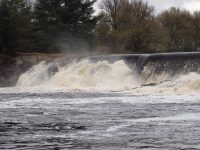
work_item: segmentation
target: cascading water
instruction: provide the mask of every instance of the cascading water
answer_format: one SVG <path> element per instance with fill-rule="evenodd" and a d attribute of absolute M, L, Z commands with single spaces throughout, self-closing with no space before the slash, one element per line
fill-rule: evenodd
<path fill-rule="evenodd" d="M 65 60 L 59 60 L 50 63 L 42 62 L 34 66 L 19 77 L 16 87 L 4 88 L 0 88 L 0 149 L 30 150 L 35 149 L 75 149 L 100 150 L 104 149 L 108 150 L 119 149 L 127 150 L 134 149 L 200 149 L 199 139 L 200 131 L 200 100 L 199 96 L 200 88 L 200 77 L 199 73 L 200 63 L 200 54 L 187 54 L 131 55 L 124 55 L 100 57 L 94 57 L 80 60 L 80 58 L 73 60 L 69 59 Z"/>
<path fill-rule="evenodd" d="M 58 72 L 53 75 L 54 76 L 49 76 L 48 68 L 52 65 L 42 62 L 32 68 L 27 72 L 25 74 L 21 75 L 17 83 L 16 87 L 30 87 L 34 86 L 47 87 L 49 88 L 54 87 L 61 87 L 69 89 L 77 89 L 84 90 L 82 89 L 101 90 L 124 90 L 132 88 L 140 85 L 139 80 L 135 72 L 128 67 L 123 61 L 117 61 L 113 63 L 110 63 L 106 61 L 101 61 L 93 63 L 88 60 L 84 60 L 79 62 L 67 64 L 67 65 L 59 68 Z"/>
<path fill-rule="evenodd" d="M 36 65 L 29 69 L 26 73 L 22 74 L 18 80 L 17 85 L 17 86 L 26 87 L 36 86 L 41 85 L 48 81 L 49 80 L 48 69 L 50 66 L 50 64 L 47 64 L 43 61 L 41 62 L 37 65 Z"/>
<path fill-rule="evenodd" d="M 167 68 L 170 62 L 166 62 L 165 65 L 160 64 L 156 63 L 149 63 L 144 66 L 142 71 L 139 75 L 136 68 L 133 63 L 131 68 L 122 60 L 117 60 L 113 62 L 110 62 L 106 60 L 96 61 L 98 62 L 92 62 L 88 59 L 85 59 L 78 62 L 71 62 L 64 66 L 60 66 L 56 72 L 52 74 L 49 70 L 54 63 L 48 63 L 42 62 L 37 65 L 32 67 L 29 71 L 21 75 L 16 85 L 18 87 L 35 87 L 47 89 L 56 88 L 63 88 L 69 90 L 81 90 L 104 91 L 126 91 L 138 93 L 184 93 L 185 91 L 196 92 L 200 90 L 200 75 L 197 73 L 185 73 L 186 68 L 191 68 L 191 63 L 186 63 L 184 67 L 182 73 L 179 69 L 177 74 L 173 77 L 171 72 L 164 69 L 158 72 L 157 70 L 161 68 L 160 66 L 164 66 Z"/>

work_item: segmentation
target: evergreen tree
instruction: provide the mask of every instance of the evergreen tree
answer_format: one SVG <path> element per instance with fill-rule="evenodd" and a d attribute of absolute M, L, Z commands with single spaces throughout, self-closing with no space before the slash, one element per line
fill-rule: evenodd
<path fill-rule="evenodd" d="M 21 0 L 1 0 L 0 3 L 0 52 L 6 53 L 9 54 L 13 54 L 20 51 L 21 52 L 27 52 L 27 50 L 28 50 L 34 49 L 34 38 L 33 27 L 31 21 L 31 8 L 28 2 L 29 1 Z"/>
<path fill-rule="evenodd" d="M 16 37 L 15 32 L 16 34 L 16 30 L 15 28 L 12 19 L 13 21 L 13 14 L 9 11 L 8 4 L 7 0 L 2 0 L 0 3 L 0 52 L 7 53 L 8 53 L 12 52 L 15 46 L 16 42 Z"/>
<path fill-rule="evenodd" d="M 35 10 L 35 20 L 41 28 L 43 35 L 43 48 L 46 49 L 55 50 L 59 49 L 59 45 L 57 45 L 57 41 L 69 44 L 75 39 L 83 40 L 83 39 L 91 44 L 93 43 L 94 36 L 95 34 L 94 29 L 96 24 L 98 20 L 98 17 L 96 17 L 92 16 L 94 12 L 92 5 L 97 1 L 95 0 L 72 0 L 38 0 L 36 1 Z"/>

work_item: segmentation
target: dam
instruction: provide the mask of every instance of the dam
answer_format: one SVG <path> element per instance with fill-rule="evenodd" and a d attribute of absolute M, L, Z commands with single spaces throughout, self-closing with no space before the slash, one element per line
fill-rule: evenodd
<path fill-rule="evenodd" d="M 187 65 L 191 65 L 189 69 L 189 66 L 187 71 L 194 72 L 198 71 L 198 65 L 200 62 L 200 52 L 175 52 L 173 53 L 166 53 L 146 54 L 131 54 L 117 55 L 103 56 L 99 56 L 89 57 L 90 60 L 95 61 L 106 60 L 112 62 L 119 60 L 124 60 L 131 68 L 131 65 L 135 64 L 138 70 L 141 71 L 143 70 L 146 65 L 151 64 L 157 65 L 158 68 L 157 69 L 161 71 L 166 70 L 173 70 L 174 73 L 181 69 L 184 71 L 183 69 L 185 69 L 183 67 Z"/>
<path fill-rule="evenodd" d="M 200 52 L 192 52 L 190 53 L 172 53 L 150 54 L 135 54 L 113 55 L 101 56 L 79 57 L 65 60 L 65 59 L 48 62 L 43 61 L 36 65 L 32 67 L 26 72 L 21 75 L 18 80 L 16 84 L 17 87 L 38 87 L 66 88 L 70 90 L 76 89 L 83 90 L 111 90 L 124 91 L 128 90 L 141 89 L 142 91 L 146 88 L 155 88 L 155 86 L 160 86 L 159 89 L 164 92 L 176 90 L 178 86 L 184 87 L 195 84 L 195 81 L 190 79 L 194 77 L 198 77 L 200 60 Z M 174 86 L 174 87 L 166 89 L 164 88 L 170 84 Z M 179 82 L 174 84 L 169 82 Z M 179 91 L 184 93 L 184 91 L 181 91 L 182 87 Z M 188 84 L 187 80 L 191 80 Z"/>
<path fill-rule="evenodd" d="M 200 140 L 200 99 L 199 95 L 200 89 L 200 76 L 199 72 L 200 56 L 199 52 L 189 53 L 142 54 L 132 54 L 101 56 L 79 57 L 56 59 L 52 61 L 42 61 L 32 66 L 20 75 L 13 87 L 0 87 L 0 149 L 29 150 L 35 149 L 40 150 L 46 149 L 59 150 L 72 149 L 98 150 L 105 149 L 109 150 L 118 149 L 122 150 L 137 149 L 153 149 L 157 150 L 176 149 L 200 149 L 199 138 Z"/>

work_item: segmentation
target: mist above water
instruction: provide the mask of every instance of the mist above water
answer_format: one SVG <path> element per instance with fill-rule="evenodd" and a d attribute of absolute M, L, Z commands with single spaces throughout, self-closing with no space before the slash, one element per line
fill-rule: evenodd
<path fill-rule="evenodd" d="M 36 87 L 40 89 L 44 89 L 59 88 L 69 90 L 78 90 L 101 91 L 122 91 L 129 92 L 146 94 L 159 93 L 175 93 L 196 92 L 200 91 L 200 74 L 192 72 L 190 73 L 173 76 L 164 71 L 158 74 L 153 74 L 152 72 L 153 68 L 149 65 L 145 66 L 141 74 L 138 74 L 137 69 L 133 67 L 130 68 L 123 60 L 112 62 L 104 61 L 92 62 L 87 59 L 77 62 L 72 62 L 67 64 L 63 66 L 58 66 L 58 70 L 52 74 L 49 70 L 54 63 L 49 63 L 41 62 L 37 65 L 29 69 L 29 71 L 21 75 L 16 85 L 18 87 Z"/>

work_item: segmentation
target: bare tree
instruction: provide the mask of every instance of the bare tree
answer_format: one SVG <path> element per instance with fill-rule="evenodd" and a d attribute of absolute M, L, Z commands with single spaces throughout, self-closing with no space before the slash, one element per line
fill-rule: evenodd
<path fill-rule="evenodd" d="M 195 13 L 194 11 L 192 22 L 193 31 L 194 45 L 194 49 L 196 50 L 200 48 L 200 11 L 196 11 Z"/>
<path fill-rule="evenodd" d="M 107 37 L 109 36 L 112 41 L 113 48 L 117 48 L 121 50 L 126 50 L 134 52 L 137 52 L 146 50 L 151 47 L 153 42 L 155 42 L 157 35 L 152 31 L 156 31 L 152 29 L 157 26 L 157 23 L 154 16 L 154 8 L 148 5 L 148 3 L 147 3 L 142 0 L 103 0 L 102 7 L 104 12 L 104 16 L 102 20 L 99 24 L 103 27 L 102 24 L 107 25 L 107 34 L 104 33 L 104 36 Z M 108 18 L 107 22 L 105 22 L 105 18 Z"/>
<path fill-rule="evenodd" d="M 113 28 L 114 29 L 116 30 L 117 28 L 117 20 L 116 20 L 119 7 L 122 0 L 102 0 L 102 2 L 100 6 L 101 9 L 107 14 L 108 14 L 109 18 L 109 20 L 108 20 L 111 25 Z"/>
<path fill-rule="evenodd" d="M 167 30 L 169 37 L 168 49 L 179 51 L 186 49 L 192 49 L 192 34 L 191 29 L 192 31 L 191 22 L 192 17 L 190 13 L 191 12 L 189 12 L 185 10 L 180 10 L 179 8 L 175 8 L 173 7 L 161 13 L 158 17 L 161 24 Z"/>

